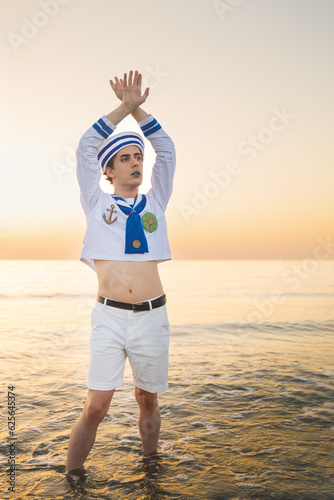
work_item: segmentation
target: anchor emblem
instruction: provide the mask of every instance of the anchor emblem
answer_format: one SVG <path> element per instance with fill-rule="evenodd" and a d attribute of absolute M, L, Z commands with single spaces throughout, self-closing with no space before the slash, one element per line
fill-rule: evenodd
<path fill-rule="evenodd" d="M 112 204 L 110 209 L 106 208 L 108 209 L 106 210 L 110 212 L 108 220 L 105 214 L 103 214 L 103 218 L 107 224 L 111 224 L 117 220 L 117 215 L 112 221 L 111 218 L 113 213 L 118 213 L 116 212 L 118 211 L 114 210 L 115 206 L 116 205 Z"/>

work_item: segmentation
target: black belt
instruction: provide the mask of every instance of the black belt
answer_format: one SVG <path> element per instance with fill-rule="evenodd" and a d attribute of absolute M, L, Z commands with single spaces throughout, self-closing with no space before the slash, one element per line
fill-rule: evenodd
<path fill-rule="evenodd" d="M 146 311 L 163 306 L 167 302 L 166 295 L 164 294 L 154 300 L 137 303 L 126 303 L 117 301 L 107 298 L 102 297 L 98 293 L 97 297 L 97 301 L 106 305 L 123 309 L 133 310 L 133 312 Z M 151 303 L 151 308 L 150 306 Z"/>

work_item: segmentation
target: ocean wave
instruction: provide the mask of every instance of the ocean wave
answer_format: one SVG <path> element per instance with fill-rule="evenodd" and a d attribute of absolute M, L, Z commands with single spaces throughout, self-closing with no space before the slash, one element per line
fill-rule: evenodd
<path fill-rule="evenodd" d="M 254 323 L 244 320 L 239 322 L 216 322 L 212 323 L 208 322 L 173 324 L 173 335 L 184 334 L 195 335 L 202 332 L 205 330 L 211 333 L 209 334 L 219 333 L 223 330 L 228 332 L 230 331 L 241 334 L 245 331 L 250 330 L 262 332 L 299 332 L 306 333 L 323 332 L 334 332 L 334 320 L 318 321 L 309 320 L 293 322 L 283 321 L 277 321 L 273 323 L 268 322 Z"/>

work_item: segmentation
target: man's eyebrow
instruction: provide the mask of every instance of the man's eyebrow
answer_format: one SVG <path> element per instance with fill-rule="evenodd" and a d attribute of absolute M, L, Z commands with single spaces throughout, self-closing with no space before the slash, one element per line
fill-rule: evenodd
<path fill-rule="evenodd" d="M 130 157 L 130 154 L 122 154 L 124 155 L 120 155 L 120 157 Z M 142 153 L 138 152 L 139 153 L 134 153 L 134 155 L 138 155 L 142 156 Z"/>

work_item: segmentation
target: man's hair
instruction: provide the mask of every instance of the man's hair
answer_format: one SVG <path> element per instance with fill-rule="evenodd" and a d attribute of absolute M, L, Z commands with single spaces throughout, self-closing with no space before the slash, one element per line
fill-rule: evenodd
<path fill-rule="evenodd" d="M 109 167 L 112 169 L 114 169 L 114 157 L 113 157 L 109 159 L 106 165 L 105 172 L 103 174 L 108 181 L 112 184 L 113 184 L 113 182 L 112 178 L 108 176 L 106 172 L 106 168 Z"/>

